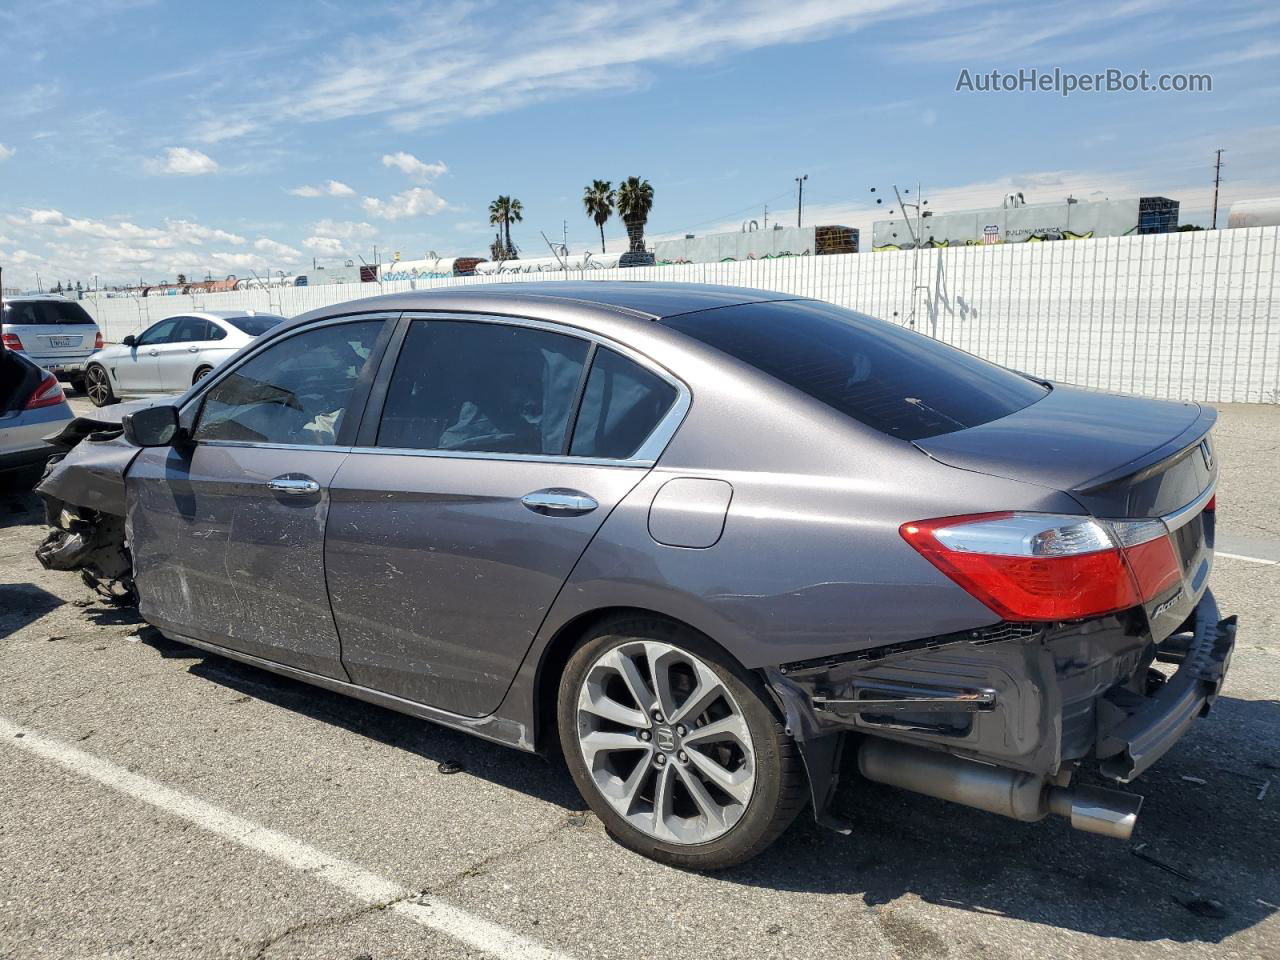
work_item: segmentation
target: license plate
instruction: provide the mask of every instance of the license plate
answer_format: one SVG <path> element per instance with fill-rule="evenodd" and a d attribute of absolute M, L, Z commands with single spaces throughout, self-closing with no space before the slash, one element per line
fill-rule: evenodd
<path fill-rule="evenodd" d="M 50 336 L 49 340 L 51 347 L 70 347 L 76 344 L 77 339 L 72 337 L 64 337 Z"/>

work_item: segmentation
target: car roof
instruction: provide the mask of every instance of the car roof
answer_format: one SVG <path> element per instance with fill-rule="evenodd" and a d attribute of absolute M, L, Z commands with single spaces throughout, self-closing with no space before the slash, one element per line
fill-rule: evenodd
<path fill-rule="evenodd" d="M 241 318 L 257 316 L 280 317 L 280 314 L 250 309 L 243 309 L 239 310 L 200 310 L 180 311 L 166 315 L 159 322 L 176 317 L 186 317 L 205 318 L 224 321 Z"/>
<path fill-rule="evenodd" d="M 50 301 L 72 303 L 79 302 L 58 294 L 47 293 L 49 294 L 28 294 L 12 296 L 6 296 L 2 299 L 5 303 L 20 302 L 45 301 Z"/>
<path fill-rule="evenodd" d="M 201 316 L 224 320 L 257 316 L 278 317 L 282 315 L 267 311 L 249 309 L 225 310 L 201 311 L 190 315 Z"/>
<path fill-rule="evenodd" d="M 746 303 L 806 299 L 792 294 L 707 284 L 637 281 L 601 280 L 597 281 L 547 281 L 470 284 L 378 296 L 328 307 L 303 315 L 308 319 L 347 313 L 381 310 L 456 310 L 470 312 L 515 313 L 535 317 L 554 318 L 558 308 L 572 310 L 580 322 L 586 318 L 582 308 L 599 308 L 649 321 L 682 314 Z"/>

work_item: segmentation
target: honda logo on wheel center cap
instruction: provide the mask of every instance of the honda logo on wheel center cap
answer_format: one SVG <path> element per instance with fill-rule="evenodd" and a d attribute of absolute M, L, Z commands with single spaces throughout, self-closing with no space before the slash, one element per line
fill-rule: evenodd
<path fill-rule="evenodd" d="M 669 727 L 664 726 L 656 728 L 655 735 L 655 741 L 660 749 L 667 752 L 674 750 L 676 745 L 676 738 L 673 730 Z"/>

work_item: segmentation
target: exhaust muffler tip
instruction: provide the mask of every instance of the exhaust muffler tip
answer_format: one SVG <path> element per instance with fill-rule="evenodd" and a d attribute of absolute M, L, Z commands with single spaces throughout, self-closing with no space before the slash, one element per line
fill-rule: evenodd
<path fill-rule="evenodd" d="M 1049 806 L 1053 813 L 1069 818 L 1072 828 L 1121 840 L 1128 840 L 1132 835 L 1143 800 L 1142 796 L 1094 786 L 1081 785 L 1070 788 L 1050 787 Z"/>

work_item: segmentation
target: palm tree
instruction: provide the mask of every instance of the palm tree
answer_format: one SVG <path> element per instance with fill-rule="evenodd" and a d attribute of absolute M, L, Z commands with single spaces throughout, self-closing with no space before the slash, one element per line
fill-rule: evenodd
<path fill-rule="evenodd" d="M 519 200 L 505 195 L 500 195 L 489 206 L 489 223 L 498 226 L 503 233 L 505 246 L 505 259 L 512 259 L 516 258 L 516 252 L 511 240 L 510 231 L 511 222 L 522 222 L 522 205 Z"/>
<path fill-rule="evenodd" d="M 606 252 L 603 227 L 614 211 L 616 197 L 610 182 L 596 179 L 585 189 L 583 199 L 584 207 L 587 215 L 593 219 L 600 231 L 602 247 L 602 254 Z"/>
<path fill-rule="evenodd" d="M 633 175 L 622 182 L 617 190 L 617 210 L 627 228 L 629 240 L 629 253 L 643 255 L 644 251 L 643 231 L 653 204 L 654 192 L 650 182 Z"/>

